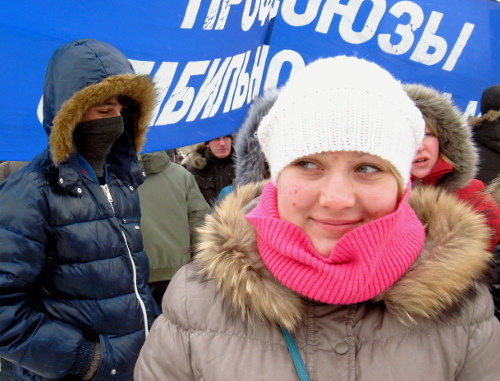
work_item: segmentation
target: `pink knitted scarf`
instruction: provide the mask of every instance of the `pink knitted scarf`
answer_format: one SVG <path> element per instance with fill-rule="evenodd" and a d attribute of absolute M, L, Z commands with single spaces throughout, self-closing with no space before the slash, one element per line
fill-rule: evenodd
<path fill-rule="evenodd" d="M 274 276 L 287 287 L 311 299 L 330 304 L 348 304 L 366 301 L 374 297 L 396 282 L 407 270 L 416 259 L 422 248 L 425 237 L 424 227 L 408 204 L 410 185 L 396 211 L 388 215 L 361 226 L 347 233 L 337 242 L 328 258 L 321 256 L 314 248 L 307 235 L 297 226 L 280 219 L 277 207 L 277 188 L 269 182 L 264 189 L 258 206 L 245 216 L 257 231 L 257 243 L 263 261 Z"/>

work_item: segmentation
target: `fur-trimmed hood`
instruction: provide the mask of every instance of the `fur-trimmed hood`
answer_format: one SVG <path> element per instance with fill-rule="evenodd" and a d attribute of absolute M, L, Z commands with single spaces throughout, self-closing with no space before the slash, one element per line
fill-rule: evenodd
<path fill-rule="evenodd" d="M 446 157 L 452 161 L 454 167 L 452 171 L 446 174 L 439 180 L 438 185 L 451 190 L 459 189 L 465 186 L 476 176 L 478 160 L 478 153 L 472 139 L 471 129 L 458 109 L 448 97 L 432 88 L 417 84 L 405 84 L 404 89 L 422 113 L 433 125 L 436 129 L 438 134 L 440 150 Z"/>
<path fill-rule="evenodd" d="M 397 282 L 372 300 L 382 302 L 403 322 L 409 323 L 420 317 L 432 319 L 438 319 L 454 309 L 471 291 L 475 282 L 482 279 L 491 261 L 491 254 L 487 251 L 488 235 L 483 219 L 466 205 L 458 202 L 454 196 L 434 187 L 420 187 L 412 191 L 410 203 L 426 228 L 426 241 L 422 251 L 414 264 Z M 291 330 L 297 327 L 304 314 L 305 300 L 302 296 L 281 284 L 269 271 L 261 259 L 257 246 L 255 229 L 244 216 L 255 206 L 266 182 L 243 186 L 227 196 L 211 215 L 207 216 L 205 226 L 199 230 L 201 243 L 195 261 L 202 276 L 215 282 L 219 291 L 234 313 L 248 320 L 259 319 L 277 323 Z"/>
<path fill-rule="evenodd" d="M 51 59 L 48 66 L 45 79 L 43 102 L 44 128 L 49 136 L 49 146 L 53 162 L 56 166 L 65 161 L 76 151 L 73 141 L 73 133 L 77 125 L 88 108 L 97 104 L 101 104 L 111 96 L 127 96 L 135 102 L 133 108 L 127 119 L 124 114 L 126 133 L 132 135 L 129 139 L 118 139 L 122 143 L 130 143 L 133 147 L 113 147 L 112 152 L 117 149 L 126 150 L 132 149 L 136 154 L 142 149 L 145 139 L 147 129 L 155 103 L 155 89 L 151 78 L 147 75 L 136 75 L 133 68 L 127 58 L 112 45 L 94 39 L 81 39 L 65 45 L 56 50 Z"/>
<path fill-rule="evenodd" d="M 192 167 L 197 170 L 202 170 L 206 167 L 209 160 L 233 160 L 235 154 L 234 143 L 231 146 L 231 153 L 227 157 L 223 159 L 219 159 L 214 155 L 212 153 L 205 142 L 203 142 L 195 145 L 192 150 L 184 159 L 181 163 L 184 166 L 188 168 Z M 233 135 L 229 135 L 232 139 L 234 141 Z"/>
<path fill-rule="evenodd" d="M 255 97 L 249 108 L 243 123 L 237 132 L 235 140 L 236 160 L 236 173 L 235 184 L 241 186 L 250 183 L 264 180 L 264 173 L 267 169 L 266 160 L 257 137 L 257 130 L 261 120 L 269 111 L 274 104 L 280 92 L 276 89 L 269 89 L 263 95 Z"/>
<path fill-rule="evenodd" d="M 181 164 L 186 167 L 192 167 L 198 170 L 203 170 L 207 164 L 207 160 L 205 156 L 208 147 L 204 141 L 195 145 L 192 151 L 182 160 Z"/>
<path fill-rule="evenodd" d="M 473 139 L 479 144 L 499 154 L 500 156 L 500 110 L 490 110 L 485 114 L 478 117 L 472 117 L 468 119 L 468 123 L 473 129 Z"/>
<path fill-rule="evenodd" d="M 494 198 L 498 205 L 500 205 L 500 175 L 490 182 L 486 188 L 486 191 Z"/>

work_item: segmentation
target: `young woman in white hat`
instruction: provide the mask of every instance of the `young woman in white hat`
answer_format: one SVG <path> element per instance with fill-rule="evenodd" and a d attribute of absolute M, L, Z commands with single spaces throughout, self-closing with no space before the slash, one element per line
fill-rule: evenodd
<path fill-rule="evenodd" d="M 270 167 L 271 181 L 240 187 L 229 195 L 206 221 L 197 258 L 177 273 L 163 299 L 163 313 L 156 321 L 140 355 L 135 371 L 136 380 L 434 380 L 493 380 L 500 373 L 500 324 L 493 315 L 492 297 L 481 280 L 492 255 L 487 251 L 488 231 L 482 218 L 450 195 L 433 188 L 411 191 L 410 172 L 414 155 L 424 135 L 424 119 L 400 85 L 385 69 L 365 60 L 344 56 L 317 60 L 289 80 L 258 128 L 258 138 Z"/>

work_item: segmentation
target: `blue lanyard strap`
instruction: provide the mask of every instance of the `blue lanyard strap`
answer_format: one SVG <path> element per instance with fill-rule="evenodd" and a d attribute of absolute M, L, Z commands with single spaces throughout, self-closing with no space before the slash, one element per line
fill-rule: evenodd
<path fill-rule="evenodd" d="M 287 329 L 283 327 L 280 327 L 286 343 L 297 373 L 300 381 L 310 381 L 310 379 L 306 368 L 298 348 L 294 339 Z"/>

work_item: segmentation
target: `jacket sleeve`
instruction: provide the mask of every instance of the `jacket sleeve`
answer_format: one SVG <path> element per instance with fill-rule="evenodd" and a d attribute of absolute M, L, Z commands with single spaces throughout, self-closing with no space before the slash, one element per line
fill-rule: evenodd
<path fill-rule="evenodd" d="M 150 332 L 142 348 L 135 366 L 134 381 L 174 381 L 181 380 L 185 381 L 194 380 L 190 357 L 190 331 L 188 327 L 188 317 L 186 307 L 188 302 L 186 296 L 186 282 L 187 278 L 186 265 L 176 273 L 163 297 L 163 314 L 156 319 Z"/>
<path fill-rule="evenodd" d="M 493 314 L 493 303 L 489 291 L 485 285 L 478 285 L 478 296 L 474 301 L 463 310 L 472 311 L 473 317 L 473 323 L 468 327 L 469 331 L 469 337 L 466 356 L 464 363 L 459 373 L 456 378 L 457 381 L 487 381 L 497 379 L 500 372 L 500 363 L 498 358 L 500 351 L 500 322 Z"/>
<path fill-rule="evenodd" d="M 197 240 L 196 235 L 195 228 L 199 227 L 203 224 L 205 215 L 209 213 L 211 209 L 200 190 L 198 185 L 194 177 L 191 173 L 186 172 L 186 176 L 188 176 L 188 182 L 187 180 L 188 188 L 187 195 L 188 213 L 188 217 L 190 228 L 190 236 L 191 245 L 197 244 Z"/>
<path fill-rule="evenodd" d="M 49 215 L 47 200 L 42 195 L 40 190 L 24 178 L 5 179 L 0 186 L 0 357 L 44 377 L 51 378 L 62 378 L 72 369 L 78 373 L 85 374 L 93 354 L 95 345 L 84 340 L 80 330 L 72 326 L 48 317 L 38 302 L 39 295 L 50 238 Z"/>

